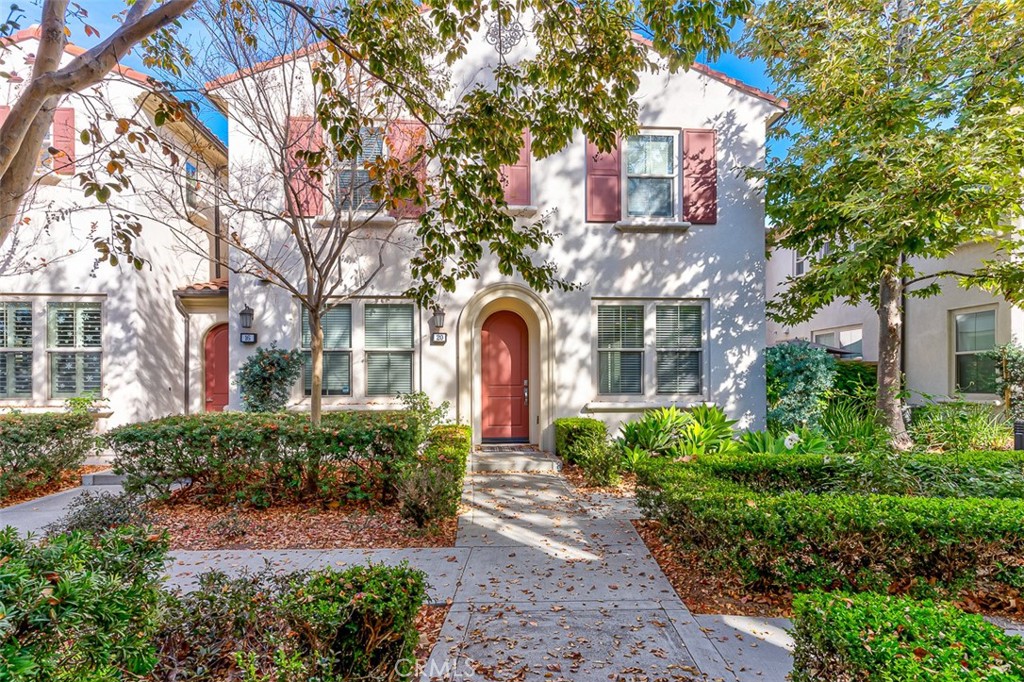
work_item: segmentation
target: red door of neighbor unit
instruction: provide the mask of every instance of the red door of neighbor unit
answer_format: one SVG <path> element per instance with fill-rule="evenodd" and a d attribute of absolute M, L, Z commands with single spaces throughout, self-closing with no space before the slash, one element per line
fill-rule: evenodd
<path fill-rule="evenodd" d="M 205 411 L 210 412 L 222 412 L 228 403 L 229 385 L 228 357 L 229 353 L 228 324 L 221 324 L 210 330 L 206 337 L 205 344 Z"/>
<path fill-rule="evenodd" d="M 510 311 L 500 311 L 489 316 L 482 326 L 481 367 L 482 383 L 482 440 L 493 441 L 527 442 L 529 438 L 529 353 L 527 324 L 520 316 Z"/>

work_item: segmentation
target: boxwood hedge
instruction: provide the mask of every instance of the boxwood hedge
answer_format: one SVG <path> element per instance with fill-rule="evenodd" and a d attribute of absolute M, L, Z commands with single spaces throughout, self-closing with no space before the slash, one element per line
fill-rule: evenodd
<path fill-rule="evenodd" d="M 676 545 L 698 552 L 716 567 L 738 574 L 748 586 L 766 590 L 844 589 L 854 591 L 904 591 L 949 593 L 987 583 L 1024 589 L 1024 499 L 962 498 L 814 492 L 825 480 L 822 457 L 751 457 L 707 456 L 692 464 L 666 463 L 645 473 L 638 499 L 646 516 L 659 520 Z M 977 454 L 978 471 L 1005 454 Z M 971 469 L 964 463 L 959 473 L 967 477 Z"/>
<path fill-rule="evenodd" d="M 973 680 L 1006 681 L 1024 679 L 1024 639 L 1008 635 L 979 616 L 966 614 L 947 604 L 870 594 L 849 595 L 816 593 L 797 596 L 794 602 L 794 682 L 871 680 L 878 682 L 947 682 Z"/>
<path fill-rule="evenodd" d="M 608 439 L 606 425 L 598 419 L 580 417 L 559 418 L 554 421 L 555 435 L 555 454 L 568 463 L 579 464 L 592 455 L 600 453 L 605 447 Z"/>
<path fill-rule="evenodd" d="M 262 506 L 295 500 L 327 500 L 356 495 L 372 495 L 386 503 L 396 500 L 402 470 L 413 462 L 419 446 L 417 420 L 411 412 L 384 412 L 324 413 L 320 429 L 313 429 L 306 414 L 215 413 L 171 417 L 119 427 L 106 436 L 114 454 L 114 471 L 125 475 L 125 490 L 129 491 L 167 497 L 177 483 L 201 499 L 212 503 L 241 502 Z"/>
<path fill-rule="evenodd" d="M 66 472 L 76 470 L 95 448 L 94 421 L 89 414 L 53 413 L 11 413 L 0 415 L 0 502 L 6 497 L 20 491 L 49 483 L 59 478 Z"/>
<path fill-rule="evenodd" d="M 420 528 L 432 521 L 457 515 L 462 493 L 468 458 L 472 448 L 472 435 L 470 427 L 463 425 L 439 425 L 431 431 L 427 443 L 412 465 L 404 470 L 400 497 L 404 516 L 413 520 Z"/>

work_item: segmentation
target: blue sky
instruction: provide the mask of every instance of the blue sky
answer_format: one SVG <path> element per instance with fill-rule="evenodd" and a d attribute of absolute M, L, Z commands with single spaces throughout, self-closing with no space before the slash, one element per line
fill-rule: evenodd
<path fill-rule="evenodd" d="M 709 66 L 762 90 L 771 91 L 772 85 L 761 64 L 740 58 L 734 54 L 728 54 L 716 61 L 710 62 Z M 89 15 L 88 23 L 100 32 L 101 38 L 109 35 L 118 25 L 114 15 L 125 8 L 124 0 L 78 0 L 80 4 L 88 8 Z M 217 135 L 226 140 L 226 122 L 218 112 L 207 104 L 200 113 L 200 117 Z M 13 3 L 23 7 L 27 16 L 21 22 L 22 27 L 37 22 L 38 10 L 28 2 L 22 0 L 18 2 L 8 2 L 0 3 L 0 7 L 6 7 L 1 18 L 7 17 L 7 10 Z M 89 47 L 97 42 L 99 38 L 86 36 L 80 23 L 72 23 L 72 42 L 84 47 Z M 191 33 L 194 38 L 199 39 L 204 31 L 203 26 L 197 22 L 187 22 L 183 29 L 184 34 Z M 124 64 L 146 72 L 140 58 L 133 55 L 124 60 Z M 739 30 L 733 32 L 738 36 Z"/>

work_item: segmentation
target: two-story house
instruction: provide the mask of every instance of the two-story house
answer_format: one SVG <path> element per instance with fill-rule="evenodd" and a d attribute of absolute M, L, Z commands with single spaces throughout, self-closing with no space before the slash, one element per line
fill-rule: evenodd
<path fill-rule="evenodd" d="M 199 382 L 203 374 L 201 349 L 207 327 L 226 315 L 226 300 L 217 312 L 207 302 L 186 326 L 181 310 L 208 287 L 187 287 L 191 282 L 210 280 L 219 274 L 207 259 L 183 254 L 169 224 L 188 231 L 190 224 L 169 215 L 154 221 L 152 206 L 142 206 L 150 178 L 140 170 L 146 158 L 164 163 L 159 143 L 135 158 L 137 166 L 127 171 L 135 187 L 130 191 L 114 193 L 106 205 L 85 193 L 77 175 L 93 169 L 101 180 L 107 178 L 104 146 L 118 139 L 119 118 L 151 124 L 163 97 L 144 73 L 118 66 L 99 86 L 63 99 L 55 113 L 52 129 L 40 152 L 39 168 L 15 230 L 0 248 L 0 410 L 61 410 L 68 398 L 91 395 L 107 399 L 104 428 L 182 411 L 189 381 L 185 370 L 192 355 L 191 370 Z M 195 118 L 188 117 L 153 128 L 160 140 L 204 163 L 183 162 L 184 174 L 198 167 L 225 167 L 227 148 Z M 5 118 L 29 76 L 40 33 L 34 26 L 5 39 L 3 58 L 9 76 L 0 87 L 0 120 Z M 98 263 L 94 240 L 108 237 L 115 222 L 142 226 L 134 247 L 146 263 L 140 272 L 129 264 Z M 191 184 L 195 192 L 193 221 L 206 223 L 214 219 L 208 200 L 210 179 L 196 176 Z M 95 125 L 102 131 L 104 143 L 94 145 L 83 140 L 82 131 Z M 65 49 L 64 64 L 84 51 L 71 43 Z M 186 351 L 187 332 L 195 349 Z"/>
<path fill-rule="evenodd" d="M 532 155 L 528 131 L 519 162 L 506 170 L 506 198 L 515 213 L 525 216 L 548 212 L 551 230 L 561 236 L 537 259 L 557 263 L 562 277 L 586 285 L 575 291 L 539 293 L 486 262 L 475 279 L 465 281 L 439 301 L 439 310 L 422 310 L 401 296 L 412 282 L 402 249 L 384 252 L 383 268 L 368 287 L 335 300 L 326 316 L 323 399 L 326 409 L 373 409 L 396 405 L 396 395 L 417 389 L 452 403 L 454 417 L 472 426 L 476 442 L 526 442 L 552 447 L 554 418 L 593 414 L 614 426 L 653 406 L 717 403 L 744 426 L 762 426 L 765 412 L 764 215 L 761 195 L 740 169 L 764 163 L 766 125 L 783 110 L 778 99 L 701 65 L 685 72 L 640 75 L 640 134 L 622 139 L 613 153 L 602 153 L 580 134 L 566 148 L 541 160 Z M 259 186 L 277 152 L 265 146 L 265 138 L 291 139 L 292 130 L 310 128 L 313 102 L 293 94 L 308 89 L 309 63 L 318 56 L 315 45 L 210 82 L 209 94 L 229 119 L 229 194 L 239 194 L 258 185 L 261 211 L 290 211 L 284 181 Z M 228 296 L 230 335 L 226 363 L 233 374 L 258 345 L 309 349 L 309 335 L 301 305 L 288 291 L 232 267 Z M 463 63 L 453 70 L 452 87 L 460 91 L 477 82 L 495 49 L 482 38 L 470 45 Z M 364 156 L 400 154 L 386 130 L 363 139 Z M 313 222 L 321 214 L 352 208 L 353 193 L 306 208 Z M 276 102 L 275 119 L 253 120 L 247 96 Z M 261 230 L 253 210 L 233 216 L 232 231 Z M 293 391 L 293 410 L 309 405 L 310 371 Z M 229 409 L 242 406 L 236 388 L 232 388 Z M 384 212 L 379 224 L 383 230 L 394 226 Z M 239 263 L 242 257 L 232 251 L 228 262 Z"/>

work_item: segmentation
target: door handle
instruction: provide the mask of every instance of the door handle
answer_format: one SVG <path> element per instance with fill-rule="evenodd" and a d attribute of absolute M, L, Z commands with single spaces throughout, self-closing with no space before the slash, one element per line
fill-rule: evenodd
<path fill-rule="evenodd" d="M 524 404 L 528 404 L 529 399 L 528 380 L 524 380 L 523 385 Z"/>

